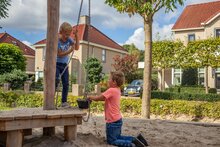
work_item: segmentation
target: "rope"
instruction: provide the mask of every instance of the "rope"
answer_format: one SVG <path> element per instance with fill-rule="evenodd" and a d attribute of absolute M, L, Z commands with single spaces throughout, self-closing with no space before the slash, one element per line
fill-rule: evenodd
<path fill-rule="evenodd" d="M 88 26 L 87 30 L 88 34 L 87 38 L 88 42 L 87 47 L 88 45 L 87 54 L 87 58 L 88 60 L 89 53 L 89 49 L 90 43 L 89 39 L 90 33 L 90 25 L 91 23 L 90 19 L 91 15 L 91 2 L 92 1 L 88 0 L 88 14 L 89 12 Z M 66 66 L 61 74 L 60 74 L 58 79 L 59 81 L 56 91 L 57 95 L 56 96 L 56 110 L 57 108 L 58 102 L 58 98 L 60 86 L 61 81 L 60 83 L 61 78 L 65 71 L 67 69 L 70 62 L 73 56 L 74 52 L 75 51 L 73 51 Z M 80 8 L 79 10 L 77 22 L 75 35 L 77 34 L 78 30 L 78 29 L 80 18 L 81 13 L 83 4 L 83 0 L 81 0 Z M 82 117 L 82 119 L 84 122 L 88 122 L 88 121 L 90 117 L 91 111 L 90 107 L 91 101 L 88 101 L 89 105 L 88 112 L 88 116 L 86 118 Z M 85 88 L 84 97 L 82 98 L 86 99 L 88 94 L 88 90 L 86 84 L 85 86 Z M 86 71 L 86 83 L 87 85 L 88 79 L 88 71 Z M 75 45 L 77 45 L 76 43 Z"/>
<path fill-rule="evenodd" d="M 88 0 L 88 16 L 89 14 L 88 18 L 89 16 L 88 21 L 88 26 L 87 31 L 88 33 L 87 38 L 88 42 L 87 47 L 88 47 L 87 52 L 87 60 L 89 56 L 89 55 L 90 39 L 89 41 L 90 37 L 90 29 L 91 19 L 90 21 L 91 15 L 91 2 L 92 1 Z M 88 122 L 88 121 L 90 117 L 90 106 L 91 102 L 89 99 L 88 102 L 89 106 L 88 111 L 88 115 L 86 119 L 83 118 L 85 117 L 82 118 L 84 122 Z M 82 98 L 86 99 L 88 94 L 88 86 L 85 85 L 85 88 L 84 97 Z M 86 85 L 88 82 L 88 70 L 86 70 Z"/>

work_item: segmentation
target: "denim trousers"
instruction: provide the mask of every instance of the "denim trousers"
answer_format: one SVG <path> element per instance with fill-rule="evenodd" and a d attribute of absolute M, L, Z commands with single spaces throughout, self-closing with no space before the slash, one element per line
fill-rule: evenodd
<path fill-rule="evenodd" d="M 61 79 L 62 81 L 62 103 L 67 102 L 67 98 L 69 85 L 69 75 L 68 68 L 66 68 L 65 72 L 64 69 L 67 65 L 66 63 L 56 63 L 56 85 L 55 85 L 57 89 L 57 87 Z M 64 71 L 63 75 L 62 75 L 60 80 L 59 78 L 60 74 L 63 72 Z"/>
<path fill-rule="evenodd" d="M 113 145 L 121 147 L 132 147 L 132 142 L 134 139 L 134 137 L 130 136 L 122 136 L 121 134 L 121 130 L 123 122 L 121 118 L 120 120 L 119 120 L 115 122 L 110 123 L 106 123 L 106 131 L 107 143 Z"/>

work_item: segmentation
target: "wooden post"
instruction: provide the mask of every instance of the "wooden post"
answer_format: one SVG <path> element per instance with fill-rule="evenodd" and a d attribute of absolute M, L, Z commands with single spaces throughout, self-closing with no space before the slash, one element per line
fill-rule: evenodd
<path fill-rule="evenodd" d="M 72 125 L 74 126 L 64 126 L 64 137 L 66 141 L 68 141 L 75 140 L 77 136 L 77 125 Z"/>
<path fill-rule="evenodd" d="M 23 130 L 16 130 L 14 131 L 9 131 L 7 132 L 7 136 L 6 147 L 22 147 L 23 138 L 22 131 Z"/>
<path fill-rule="evenodd" d="M 43 109 L 46 110 L 51 110 L 55 109 L 54 103 L 55 89 L 55 81 L 56 65 L 56 61 L 58 42 L 58 36 L 59 18 L 59 14 L 60 0 L 47 0 L 47 19 L 48 17 L 47 24 L 47 35 L 46 52 L 44 68 L 44 104 Z M 54 134 L 55 134 L 55 128 L 53 127 L 49 127 L 51 128 L 44 128 L 44 135 L 48 135 L 50 136 Z"/>

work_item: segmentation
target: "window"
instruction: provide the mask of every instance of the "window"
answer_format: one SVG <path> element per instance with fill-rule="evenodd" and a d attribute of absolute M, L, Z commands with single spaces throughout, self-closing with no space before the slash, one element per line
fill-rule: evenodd
<path fill-rule="evenodd" d="M 106 62 L 106 50 L 104 48 L 102 51 L 102 62 Z"/>
<path fill-rule="evenodd" d="M 44 62 L 45 58 L 46 52 L 46 47 L 43 47 L 43 54 L 42 59 Z"/>
<path fill-rule="evenodd" d="M 203 85 L 204 87 L 204 81 L 205 83 L 204 76 L 204 68 L 199 68 L 198 71 L 198 85 Z"/>
<path fill-rule="evenodd" d="M 180 85 L 182 80 L 182 70 L 180 68 L 176 68 L 171 71 L 173 71 L 172 84 L 175 85 Z"/>
<path fill-rule="evenodd" d="M 220 37 L 220 29 L 215 29 L 215 37 L 218 38 Z"/>
<path fill-rule="evenodd" d="M 188 37 L 188 42 L 193 41 L 195 41 L 195 34 L 189 34 Z"/>

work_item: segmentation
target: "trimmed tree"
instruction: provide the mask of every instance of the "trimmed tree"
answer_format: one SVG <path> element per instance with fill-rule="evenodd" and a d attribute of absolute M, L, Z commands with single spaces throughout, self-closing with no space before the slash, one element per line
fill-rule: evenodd
<path fill-rule="evenodd" d="M 1 43 L 0 46 L 0 74 L 9 73 L 15 69 L 17 69 L 23 71 L 25 70 L 26 64 L 26 59 L 23 55 L 21 49 L 14 45 L 5 43 Z"/>
<path fill-rule="evenodd" d="M 220 38 L 210 38 L 210 39 L 194 41 L 189 43 L 186 49 L 188 53 L 190 53 L 193 55 L 191 56 L 185 56 L 188 57 L 184 60 L 187 62 L 192 64 L 187 66 L 200 68 L 204 67 L 205 69 L 205 85 L 206 93 L 208 93 L 208 67 L 210 67 L 215 68 L 220 66 Z"/>
<path fill-rule="evenodd" d="M 150 109 L 151 89 L 151 81 L 152 61 L 152 27 L 153 17 L 157 11 L 158 12 L 161 8 L 165 8 L 166 12 L 176 9 L 176 3 L 183 5 L 183 0 L 153 0 L 155 1 L 142 0 L 136 1 L 138 0 L 105 0 L 106 3 L 111 6 L 115 7 L 118 11 L 123 13 L 125 12 L 129 14 L 130 16 L 136 14 L 136 13 L 140 15 L 143 19 L 144 21 L 145 41 L 145 54 L 144 75 L 144 83 L 143 87 L 142 106 L 142 117 L 146 118 L 150 118 Z"/>
<path fill-rule="evenodd" d="M 159 68 L 160 76 L 161 74 L 161 84 L 159 85 L 159 89 L 163 91 L 165 90 L 165 69 L 167 68 L 171 68 L 177 66 L 178 62 L 177 63 L 178 57 L 178 52 L 181 50 L 183 50 L 184 46 L 182 42 L 179 41 L 177 42 L 166 40 L 162 41 L 157 41 L 153 43 L 152 57 L 153 61 L 153 66 Z"/>

